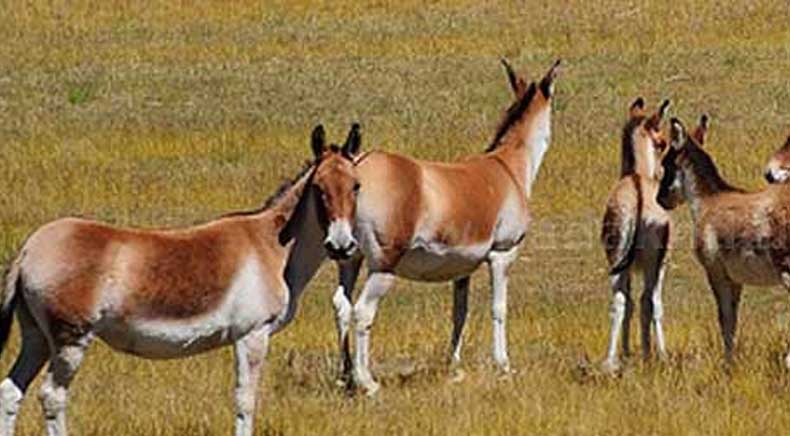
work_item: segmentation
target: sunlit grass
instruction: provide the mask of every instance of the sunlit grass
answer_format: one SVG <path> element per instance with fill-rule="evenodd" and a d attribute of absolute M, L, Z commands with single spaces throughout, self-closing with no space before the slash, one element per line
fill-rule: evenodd
<path fill-rule="evenodd" d="M 234 210 L 256 207 L 309 156 L 308 131 L 323 121 L 332 140 L 340 141 L 353 120 L 363 123 L 363 148 L 397 151 L 428 159 L 449 160 L 484 149 L 500 114 L 511 98 L 498 59 L 505 54 L 531 78 L 539 77 L 557 56 L 565 60 L 555 104 L 553 139 L 532 199 L 534 226 L 511 276 L 509 331 L 511 360 L 518 373 L 503 379 L 491 366 L 490 292 L 486 273 L 475 274 L 464 347 L 464 381 L 452 384 L 447 362 L 451 301 L 449 285 L 400 282 L 383 303 L 372 334 L 374 370 L 385 386 L 378 399 L 350 398 L 334 384 L 337 356 L 331 300 L 335 268 L 328 263 L 307 290 L 296 321 L 273 340 L 260 409 L 260 434 L 755 434 L 784 432 L 790 422 L 786 409 L 790 376 L 779 364 L 790 325 L 786 292 L 748 288 L 745 295 L 737 366 L 724 369 L 712 297 L 690 252 L 687 211 L 674 213 L 679 230 L 665 291 L 669 361 L 662 364 L 631 360 L 621 378 L 604 377 L 595 369 L 606 343 L 609 295 L 603 254 L 597 240 L 603 203 L 618 171 L 618 136 L 628 104 L 639 94 L 655 105 L 666 96 L 673 100 L 672 112 L 692 124 L 702 111 L 712 114 L 711 151 L 728 179 L 747 187 L 761 187 L 760 172 L 769 154 L 783 141 L 790 123 L 790 5 L 781 1 L 695 2 L 526 2 L 353 2 L 22 2 L 0 1 L 0 259 L 9 260 L 32 229 L 64 214 L 90 216 L 125 225 L 160 226 L 188 225 Z M 229 434 L 232 424 L 232 353 L 227 349 L 181 361 L 153 362 L 120 355 L 99 344 L 91 350 L 72 390 L 70 421 L 76 434 Z M 42 433 L 35 385 L 18 422 L 22 435 Z M 4 372 L 18 353 L 16 333 L 0 360 Z"/>

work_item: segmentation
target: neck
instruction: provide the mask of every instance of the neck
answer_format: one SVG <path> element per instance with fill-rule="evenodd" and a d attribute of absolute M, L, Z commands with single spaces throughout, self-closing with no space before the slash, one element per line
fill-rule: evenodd
<path fill-rule="evenodd" d="M 541 165 L 550 142 L 550 111 L 546 110 L 524 120 L 523 125 L 515 126 L 503 139 L 499 156 L 518 177 L 528 199 L 531 196 L 533 184 L 537 178 Z"/>
<path fill-rule="evenodd" d="M 724 192 L 738 191 L 740 190 L 732 186 L 723 179 L 710 156 L 697 146 L 693 144 L 686 146 L 688 147 L 686 160 L 683 164 L 683 169 L 685 190 L 689 199 L 701 199 L 706 197 Z"/>

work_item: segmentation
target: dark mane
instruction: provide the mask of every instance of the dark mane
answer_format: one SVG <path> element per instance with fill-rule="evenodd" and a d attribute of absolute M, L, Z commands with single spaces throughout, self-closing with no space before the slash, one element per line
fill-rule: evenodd
<path fill-rule="evenodd" d="M 534 97 L 537 90 L 536 84 L 532 82 L 521 99 L 511 105 L 506 112 L 498 127 L 493 140 L 485 151 L 487 153 L 493 151 L 499 146 L 502 139 L 512 126 L 519 121 Z"/>
<path fill-rule="evenodd" d="M 697 179 L 698 186 L 704 190 L 704 194 L 714 194 L 722 192 L 742 192 L 744 191 L 731 185 L 722 178 L 714 162 L 710 156 L 689 137 L 684 148 L 687 159 L 691 162 L 692 169 Z"/>
<path fill-rule="evenodd" d="M 296 175 L 289 179 L 284 180 L 271 196 L 267 198 L 262 206 L 253 210 L 232 212 L 221 216 L 223 218 L 255 215 L 265 211 L 277 205 L 294 184 L 314 168 L 317 162 L 308 160 L 304 163 L 302 167 Z"/>
<path fill-rule="evenodd" d="M 636 160 L 633 139 L 633 131 L 641 125 L 645 118 L 645 116 L 637 116 L 631 118 L 625 125 L 622 132 L 621 145 L 621 178 L 627 175 L 635 174 L 636 169 Z"/>

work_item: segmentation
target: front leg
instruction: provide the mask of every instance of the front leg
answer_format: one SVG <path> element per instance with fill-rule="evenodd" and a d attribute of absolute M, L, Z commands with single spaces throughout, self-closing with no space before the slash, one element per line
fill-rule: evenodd
<path fill-rule="evenodd" d="M 505 372 L 509 372 L 510 368 L 507 350 L 506 325 L 507 311 L 507 275 L 509 267 L 516 258 L 518 250 L 515 247 L 508 251 L 492 251 L 488 257 L 488 261 L 492 290 L 493 345 L 493 357 L 496 364 Z"/>
<path fill-rule="evenodd" d="M 353 363 L 351 359 L 349 335 L 348 335 L 352 317 L 353 308 L 351 302 L 353 291 L 359 272 L 362 261 L 362 257 L 358 257 L 346 262 L 338 263 L 339 275 L 339 285 L 333 297 L 333 303 L 335 310 L 339 349 L 341 374 L 338 383 L 349 387 L 352 382 L 352 377 Z"/>
<path fill-rule="evenodd" d="M 380 298 L 384 296 L 394 283 L 395 276 L 391 273 L 371 272 L 361 294 L 354 307 L 354 313 L 356 336 L 356 347 L 354 371 L 354 381 L 367 391 L 368 395 L 373 395 L 379 388 L 378 383 L 374 381 L 369 369 L 369 341 L 370 329 L 374 320 Z"/>
<path fill-rule="evenodd" d="M 252 331 L 235 343 L 236 376 L 235 397 L 236 416 L 235 425 L 235 436 L 252 436 L 254 431 L 254 419 L 258 387 L 261 369 L 266 357 L 270 332 L 270 326 L 267 325 Z"/>

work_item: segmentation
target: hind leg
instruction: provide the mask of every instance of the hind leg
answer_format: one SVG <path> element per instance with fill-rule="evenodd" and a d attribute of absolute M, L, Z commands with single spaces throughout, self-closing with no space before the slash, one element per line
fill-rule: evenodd
<path fill-rule="evenodd" d="M 14 434 L 15 421 L 24 395 L 30 385 L 50 356 L 50 350 L 46 336 L 35 323 L 23 301 L 17 308 L 17 314 L 21 329 L 22 341 L 22 348 L 12 369 L 7 377 L 0 384 L 0 435 L 10 436 Z"/>
<path fill-rule="evenodd" d="M 627 310 L 626 310 L 629 292 L 629 271 L 626 270 L 610 277 L 613 294 L 610 309 L 610 321 L 611 319 L 609 341 L 606 358 L 604 362 L 604 367 L 609 370 L 615 370 L 620 367 L 617 357 L 617 342 L 623 328 Z"/>
<path fill-rule="evenodd" d="M 631 289 L 631 279 L 630 274 L 627 274 L 623 289 L 623 292 L 625 297 L 623 325 L 622 328 L 622 352 L 624 357 L 627 357 L 631 355 L 630 344 L 630 327 L 633 316 L 634 306 Z"/>
<path fill-rule="evenodd" d="M 69 386 L 75 375 L 83 359 L 86 350 L 93 338 L 92 334 L 88 333 L 75 338 L 71 338 L 66 342 L 56 341 L 48 371 L 40 393 L 40 399 L 44 415 L 47 432 L 48 436 L 63 436 L 67 435 L 66 416 L 66 411 Z"/>
<path fill-rule="evenodd" d="M 464 327 L 468 308 L 468 298 L 470 277 L 466 276 L 453 281 L 453 289 L 454 293 L 453 304 L 453 329 L 451 337 L 451 360 L 452 364 L 458 364 L 461 360 L 462 332 Z"/>
<path fill-rule="evenodd" d="M 655 329 L 657 355 L 661 358 L 666 357 L 666 350 L 662 323 L 663 313 L 662 292 L 663 282 L 665 274 L 665 266 L 662 260 L 654 266 L 646 270 L 645 275 L 644 292 L 641 299 L 642 349 L 644 359 L 649 358 L 651 351 L 651 322 Z"/>

